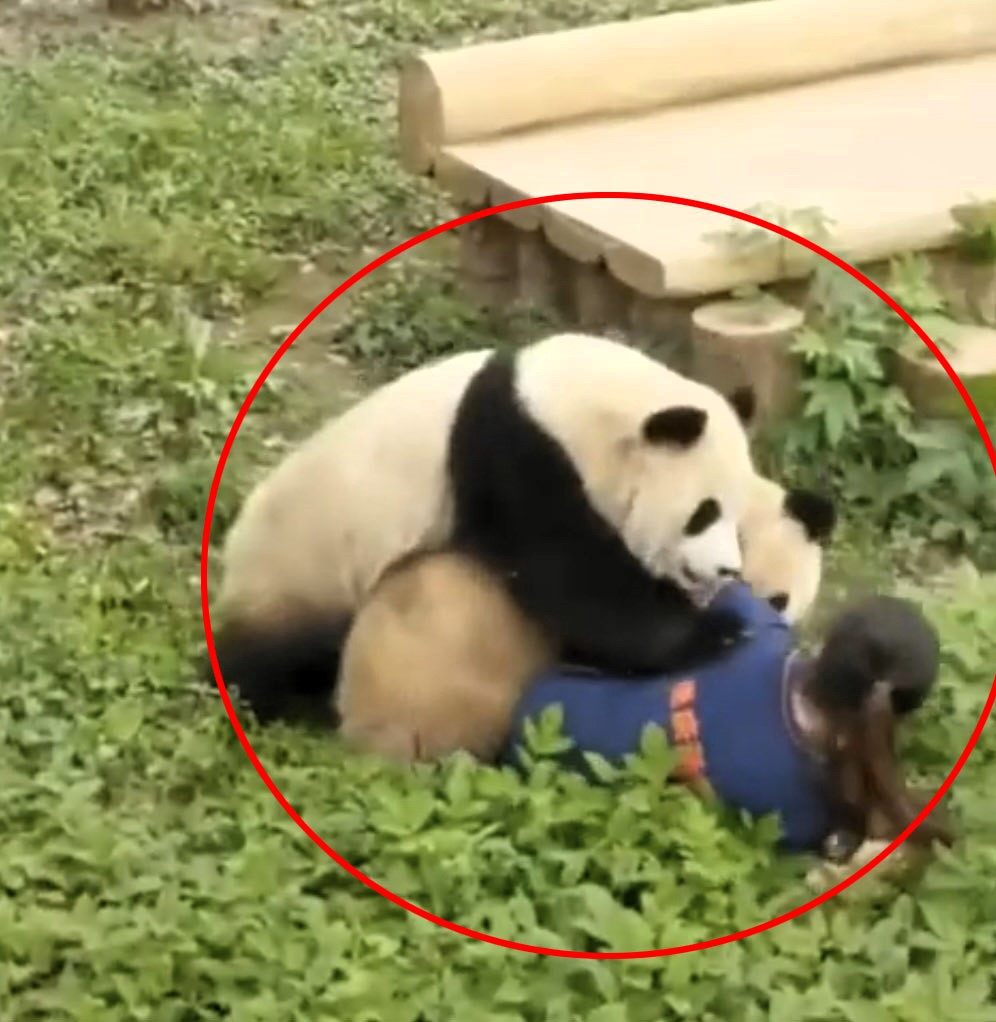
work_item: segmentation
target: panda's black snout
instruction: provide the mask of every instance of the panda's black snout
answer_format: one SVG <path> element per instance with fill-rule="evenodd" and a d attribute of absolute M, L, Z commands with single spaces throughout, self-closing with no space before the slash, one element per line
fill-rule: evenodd
<path fill-rule="evenodd" d="M 740 569 L 725 567 L 720 567 L 718 571 L 718 575 L 721 579 L 728 580 L 733 580 L 740 581 L 742 574 Z"/>

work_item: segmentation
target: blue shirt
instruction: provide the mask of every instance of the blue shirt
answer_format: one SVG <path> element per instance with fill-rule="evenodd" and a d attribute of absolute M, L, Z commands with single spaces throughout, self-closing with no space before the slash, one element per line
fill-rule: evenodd
<path fill-rule="evenodd" d="M 734 583 L 723 587 L 712 606 L 730 608 L 744 620 L 745 636 L 720 657 L 686 673 L 642 679 L 620 678 L 561 669 L 540 675 L 519 702 L 502 760 L 518 765 L 524 722 L 555 703 L 563 708 L 563 734 L 575 744 L 562 758 L 567 765 L 587 773 L 582 753 L 593 752 L 616 764 L 639 749 L 645 727 L 652 723 L 663 727 L 670 742 L 682 751 L 682 766 L 675 780 L 705 779 L 721 801 L 756 817 L 776 813 L 781 819 L 784 846 L 797 850 L 816 850 L 831 829 L 822 771 L 814 757 L 803 746 L 789 712 L 788 685 L 789 669 L 796 657 L 794 632 L 768 601 L 755 598 L 746 584 Z"/>

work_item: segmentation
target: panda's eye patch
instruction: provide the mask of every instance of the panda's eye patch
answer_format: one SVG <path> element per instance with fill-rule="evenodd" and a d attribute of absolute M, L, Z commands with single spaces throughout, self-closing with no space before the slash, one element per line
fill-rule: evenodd
<path fill-rule="evenodd" d="M 700 503 L 684 527 L 684 533 L 689 536 L 700 534 L 717 521 L 722 513 L 719 503 L 714 498 L 707 498 Z"/>
<path fill-rule="evenodd" d="M 780 592 L 770 597 L 769 600 L 770 605 L 776 610 L 783 613 L 788 604 L 788 595 L 784 592 Z"/>

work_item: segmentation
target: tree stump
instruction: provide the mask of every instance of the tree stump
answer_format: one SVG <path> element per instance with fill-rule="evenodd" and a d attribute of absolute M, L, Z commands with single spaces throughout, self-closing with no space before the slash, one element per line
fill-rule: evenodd
<path fill-rule="evenodd" d="M 692 376 L 727 393 L 744 384 L 753 385 L 757 398 L 757 421 L 759 425 L 788 417 L 798 408 L 800 400 L 800 369 L 798 359 L 791 354 L 788 346 L 804 321 L 804 313 L 798 308 L 769 297 L 757 299 L 731 299 L 712 302 L 699 307 L 692 315 Z"/>
<path fill-rule="evenodd" d="M 916 411 L 924 416 L 946 418 L 966 418 L 968 414 L 963 400 L 944 368 L 921 343 L 917 342 L 908 349 L 900 351 L 895 361 L 895 376 Z M 949 363 L 965 387 L 982 416 L 990 420 L 996 415 L 996 329 L 966 324 L 957 324 L 951 329 L 949 338 L 955 350 L 945 353 Z"/>

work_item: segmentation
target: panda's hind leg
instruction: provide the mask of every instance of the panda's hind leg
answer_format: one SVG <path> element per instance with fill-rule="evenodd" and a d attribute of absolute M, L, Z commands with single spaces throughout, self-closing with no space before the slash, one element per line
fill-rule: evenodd
<path fill-rule="evenodd" d="M 348 715 L 340 722 L 339 735 L 346 744 L 359 751 L 381 757 L 403 765 L 409 765 L 417 762 L 422 758 L 417 732 L 405 721 L 375 721 L 357 720 Z"/>
<path fill-rule="evenodd" d="M 332 701 L 342 647 L 350 625 L 349 618 L 333 619 L 316 615 L 259 622 L 235 618 L 222 624 L 214 633 L 215 648 L 222 679 L 231 696 L 246 703 L 260 723 L 267 724 L 279 721 L 334 729 L 338 722 Z M 206 675 L 214 680 L 210 659 L 206 658 Z"/>

